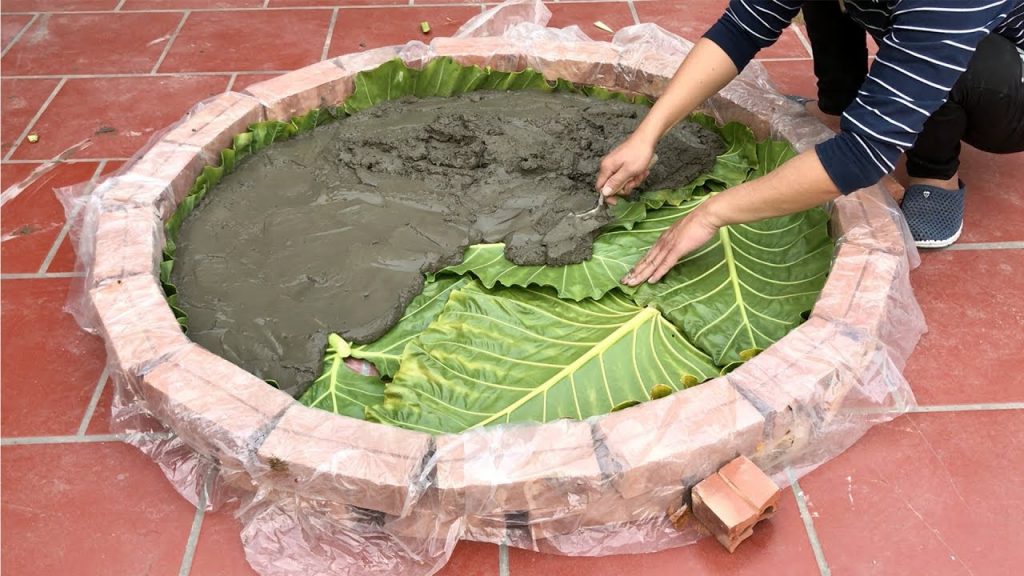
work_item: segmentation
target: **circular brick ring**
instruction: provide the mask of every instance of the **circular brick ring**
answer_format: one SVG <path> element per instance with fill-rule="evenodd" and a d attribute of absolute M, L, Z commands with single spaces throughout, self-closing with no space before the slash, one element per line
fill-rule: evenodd
<path fill-rule="evenodd" d="M 253 122 L 288 119 L 317 107 L 339 104 L 351 91 L 355 74 L 397 57 L 415 68 L 434 57 L 451 56 L 457 63 L 513 71 L 531 67 L 551 77 L 657 97 L 677 67 L 678 57 L 656 53 L 626 58 L 618 47 L 603 42 L 545 43 L 528 47 L 498 38 L 438 39 L 429 47 L 417 43 L 354 54 L 319 63 L 207 101 L 166 132 L 140 158 L 95 191 L 96 206 L 88 212 L 81 257 L 90 264 L 86 278 L 88 310 L 107 343 L 112 370 L 121 386 L 192 449 L 228 470 L 245 472 L 255 485 L 383 513 L 398 537 L 425 538 L 435 531 L 439 509 L 465 521 L 464 537 L 493 541 L 489 523 L 512 514 L 524 515 L 533 542 L 556 541 L 565 534 L 640 521 L 666 522 L 666 512 L 691 486 L 740 453 L 748 456 L 769 473 L 823 462 L 857 439 L 879 411 L 913 399 L 899 371 L 924 326 L 907 280 L 910 260 L 897 212 L 879 188 L 867 189 L 834 202 L 832 224 L 839 245 L 830 277 L 808 321 L 732 373 L 658 400 L 589 420 L 490 428 L 439 437 L 343 417 L 304 406 L 235 365 L 187 341 L 165 300 L 156 274 L 164 241 L 163 222 L 186 194 L 199 172 Z M 823 126 L 745 74 L 705 106 L 723 121 L 740 120 L 763 136 L 780 135 L 802 148 L 828 135 Z M 417 511 L 435 516 L 434 523 L 419 524 Z M 573 545 L 552 545 L 562 552 Z"/>

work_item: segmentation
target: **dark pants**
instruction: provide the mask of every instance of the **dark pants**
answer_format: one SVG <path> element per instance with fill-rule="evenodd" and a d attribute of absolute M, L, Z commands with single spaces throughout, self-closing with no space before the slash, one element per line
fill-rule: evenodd
<path fill-rule="evenodd" d="M 907 171 L 909 176 L 918 178 L 949 179 L 957 172 L 962 141 L 982 150 L 993 153 L 1008 153 L 1024 151 L 1024 83 L 1021 58 L 1013 42 L 993 33 L 980 42 L 966 70 L 952 88 L 947 101 L 927 120 L 912 149 L 907 152 Z M 865 32 L 857 23 L 841 12 L 838 2 L 813 1 L 804 3 L 803 12 L 814 56 L 814 73 L 818 80 L 819 108 L 826 113 L 838 116 L 854 99 L 867 74 L 867 49 Z"/>

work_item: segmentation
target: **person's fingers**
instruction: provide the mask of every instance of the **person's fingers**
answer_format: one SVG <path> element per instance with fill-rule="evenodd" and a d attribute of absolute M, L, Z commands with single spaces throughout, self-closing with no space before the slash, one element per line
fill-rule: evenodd
<path fill-rule="evenodd" d="M 678 263 L 680 258 L 686 253 L 686 249 L 682 246 L 678 245 L 666 253 L 656 268 L 647 280 L 650 283 L 657 283 Z"/>
<path fill-rule="evenodd" d="M 632 286 L 636 286 L 645 281 L 651 272 L 661 260 L 662 254 L 666 251 L 663 236 L 632 269 L 627 274 L 623 279 L 623 283 Z"/>
<path fill-rule="evenodd" d="M 600 162 L 598 174 L 595 184 L 595 188 L 600 191 L 606 187 L 610 178 L 621 168 L 622 162 L 616 159 L 614 151 Z"/>

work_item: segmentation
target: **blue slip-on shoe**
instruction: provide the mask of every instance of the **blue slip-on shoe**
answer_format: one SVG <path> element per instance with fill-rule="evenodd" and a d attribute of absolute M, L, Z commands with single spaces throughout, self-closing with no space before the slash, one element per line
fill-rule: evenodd
<path fill-rule="evenodd" d="M 959 238 L 963 227 L 965 188 L 961 180 L 959 190 L 949 190 L 929 185 L 912 185 L 906 189 L 901 206 L 916 246 L 920 248 L 941 248 L 951 245 Z"/>

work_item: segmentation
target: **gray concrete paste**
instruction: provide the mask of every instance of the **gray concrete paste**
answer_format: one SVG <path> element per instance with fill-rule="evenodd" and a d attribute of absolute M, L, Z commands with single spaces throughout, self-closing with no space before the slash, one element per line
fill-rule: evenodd
<path fill-rule="evenodd" d="M 316 377 L 327 333 L 337 331 L 350 341 L 367 342 L 378 338 L 397 322 L 407 304 L 422 288 L 423 274 L 460 261 L 465 246 L 482 242 L 507 242 L 506 255 L 517 264 L 567 264 L 589 258 L 594 237 L 609 218 L 603 209 L 585 220 L 571 216 L 596 206 L 594 181 L 601 157 L 635 128 L 645 111 L 642 106 L 592 100 L 580 95 L 525 92 L 477 93 L 449 99 L 404 100 L 387 103 L 257 153 L 212 191 L 184 224 L 178 241 L 174 277 L 181 307 L 189 314 L 191 339 L 210 350 L 295 394 Z M 682 186 L 711 167 L 723 144 L 714 133 L 685 122 L 671 131 L 658 148 L 659 161 L 646 185 L 655 188 Z"/>

